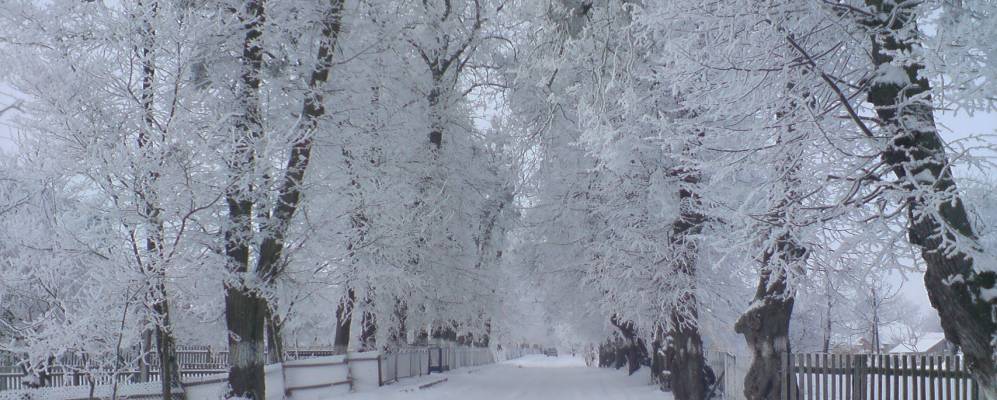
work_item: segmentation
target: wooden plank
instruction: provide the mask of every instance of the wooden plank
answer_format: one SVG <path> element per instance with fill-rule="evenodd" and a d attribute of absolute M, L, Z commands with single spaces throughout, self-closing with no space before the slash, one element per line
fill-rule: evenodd
<path fill-rule="evenodd" d="M 910 378 L 907 374 L 910 370 L 908 360 L 909 362 L 909 356 L 905 354 L 900 356 L 901 362 L 901 367 L 904 372 L 901 389 L 902 395 L 901 399 L 909 400 Z"/>
<path fill-rule="evenodd" d="M 936 378 L 936 371 L 935 356 L 928 356 L 928 363 L 929 369 L 928 373 L 929 391 L 929 400 L 936 400 Z"/>
<path fill-rule="evenodd" d="M 854 390 L 854 400 L 866 400 L 866 385 L 867 381 L 865 375 L 865 371 L 867 360 L 867 355 L 859 355 L 855 357 L 855 362 L 854 364 L 855 368 L 854 381 L 855 385 Z"/>
<path fill-rule="evenodd" d="M 889 355 L 881 355 L 883 363 L 880 369 L 880 376 L 883 382 L 880 391 L 886 395 L 880 398 L 885 399 L 890 398 L 891 390 L 891 385 L 890 372 L 892 368 L 891 360 Z"/>
<path fill-rule="evenodd" d="M 789 380 L 789 373 L 788 375 L 789 368 L 790 356 L 788 353 L 784 353 L 781 357 L 781 365 L 780 372 L 782 379 L 780 379 L 780 399 L 785 400 L 789 400 L 789 394 L 788 390 Z"/>
<path fill-rule="evenodd" d="M 965 357 L 960 357 L 960 363 L 962 366 L 963 374 L 963 378 L 961 382 L 963 397 L 964 400 L 970 400 L 969 384 L 972 379 L 968 372 L 969 372 L 965 365 Z"/>
<path fill-rule="evenodd" d="M 845 400 L 853 400 L 854 383 L 853 380 L 855 375 L 854 366 L 854 361 L 851 354 L 846 354 L 844 358 L 845 367 L 847 368 L 848 372 L 845 374 L 843 388 L 843 394 L 845 394 Z"/>
<path fill-rule="evenodd" d="M 874 356 L 863 356 L 859 367 L 861 368 L 860 379 L 861 386 L 860 387 L 860 400 L 868 400 L 873 393 L 874 381 L 871 376 L 869 370 L 874 361 Z"/>
<path fill-rule="evenodd" d="M 900 379 L 903 371 L 899 369 L 900 365 L 898 356 L 894 354 L 895 355 L 890 355 L 892 368 L 891 373 L 893 377 L 893 399 L 900 399 Z"/>
<path fill-rule="evenodd" d="M 798 361 L 799 355 L 797 354 L 791 354 L 790 359 L 789 368 L 787 372 L 788 382 L 788 388 L 790 395 L 789 400 L 795 400 L 799 397 L 796 375 L 796 366 Z"/>
<path fill-rule="evenodd" d="M 926 388 L 927 386 L 926 378 L 929 371 L 927 369 L 926 356 L 921 355 L 919 360 L 920 368 L 919 367 L 920 377 L 919 382 L 920 395 L 919 399 L 923 400 L 927 400 Z"/>
<path fill-rule="evenodd" d="M 829 368 L 828 355 L 824 352 L 821 356 L 821 365 L 822 369 L 821 376 L 821 400 L 828 400 L 828 382 Z"/>
<path fill-rule="evenodd" d="M 881 374 L 883 381 L 883 389 L 884 395 L 883 399 L 894 399 L 891 395 L 893 389 L 892 380 L 892 372 L 894 368 L 891 358 L 889 354 L 883 354 L 883 366 L 881 369 Z"/>
<path fill-rule="evenodd" d="M 962 392 L 960 387 L 963 380 L 961 376 L 962 369 L 960 363 L 960 357 L 956 356 L 953 359 L 952 371 L 953 370 L 956 376 L 954 384 L 954 399 L 958 400 L 962 400 Z"/>
<path fill-rule="evenodd" d="M 885 400 L 883 393 L 883 376 L 882 372 L 883 362 L 883 354 L 874 355 L 875 369 L 873 369 L 877 372 L 874 379 L 874 383 L 875 387 L 873 391 L 873 395 L 876 400 Z"/>
<path fill-rule="evenodd" d="M 838 399 L 845 400 L 847 391 L 846 389 L 847 381 L 847 374 L 839 374 L 838 377 Z M 838 354 L 837 359 L 839 368 L 846 366 L 845 356 Z"/>
<path fill-rule="evenodd" d="M 830 399 L 838 400 L 837 393 L 837 382 L 840 376 L 839 374 L 834 374 L 831 378 Z M 831 354 L 831 366 L 832 370 L 840 366 L 839 359 L 839 355 Z"/>
<path fill-rule="evenodd" d="M 948 374 L 941 380 L 944 385 L 944 391 L 941 397 L 943 399 L 952 399 L 952 376 L 955 374 Z M 951 355 L 944 355 L 944 366 L 943 370 L 947 372 L 954 372 L 954 368 L 952 364 Z"/>
<path fill-rule="evenodd" d="M 805 373 L 806 385 L 807 400 L 814 400 L 813 381 L 813 374 L 808 371 Z M 812 355 L 808 353 L 805 357 L 805 366 L 807 370 L 810 370 L 812 366 Z"/>

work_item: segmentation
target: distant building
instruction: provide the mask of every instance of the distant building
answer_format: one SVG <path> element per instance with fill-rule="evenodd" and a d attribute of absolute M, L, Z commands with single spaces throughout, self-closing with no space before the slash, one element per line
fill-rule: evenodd
<path fill-rule="evenodd" d="M 914 354 L 937 355 L 950 355 L 956 353 L 956 346 L 947 340 L 942 332 L 925 332 L 912 339 L 896 345 L 888 352 L 894 354 Z"/>

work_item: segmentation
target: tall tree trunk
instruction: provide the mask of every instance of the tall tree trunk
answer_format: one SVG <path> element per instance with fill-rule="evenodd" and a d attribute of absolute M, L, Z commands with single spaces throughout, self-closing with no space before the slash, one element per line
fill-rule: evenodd
<path fill-rule="evenodd" d="M 230 367 L 229 372 L 229 392 L 225 397 L 261 400 L 265 398 L 264 361 L 265 336 L 264 321 L 268 312 L 266 300 L 260 296 L 259 291 L 251 289 L 249 281 L 256 280 L 249 275 L 250 247 L 253 235 L 253 210 L 256 187 L 249 181 L 256 162 L 254 143 L 263 136 L 262 116 L 260 106 L 261 71 L 263 52 L 263 33 L 265 0 L 247 0 L 238 15 L 245 31 L 241 60 L 241 78 L 237 96 L 243 115 L 236 119 L 235 128 L 237 137 L 235 147 L 229 164 L 230 182 L 225 194 L 228 208 L 228 221 L 225 230 L 225 251 L 227 258 L 227 269 L 233 276 L 225 281 L 225 308 Z"/>
<path fill-rule="evenodd" d="M 174 393 L 173 389 L 180 386 L 180 374 L 172 328 L 166 283 L 166 260 L 164 224 L 159 202 L 159 195 L 155 186 L 161 174 L 153 166 L 145 175 L 140 185 L 141 198 L 147 226 L 146 241 L 146 256 L 142 267 L 148 286 L 147 299 L 155 326 L 146 339 L 155 338 L 157 354 L 160 366 L 161 393 L 164 399 L 171 400 L 176 396 L 185 397 L 182 392 Z M 147 159 L 145 164 L 153 165 L 155 147 L 152 135 L 163 135 L 155 118 L 154 105 L 156 72 L 155 57 L 156 32 L 150 18 L 157 18 L 159 5 L 157 0 L 147 4 L 137 3 L 142 12 L 141 21 L 142 46 L 137 50 L 142 66 L 142 87 L 140 99 L 143 110 L 143 126 L 138 135 L 138 145 L 141 156 Z M 148 379 L 148 364 L 143 362 L 141 366 L 143 379 Z"/>
<path fill-rule="evenodd" d="M 783 384 L 782 360 L 791 354 L 789 331 L 795 300 L 795 291 L 790 282 L 790 274 L 796 271 L 802 271 L 809 253 L 795 235 L 795 224 L 791 221 L 795 212 L 794 205 L 798 204 L 799 171 L 798 154 L 795 158 L 791 147 L 783 147 L 784 154 L 774 171 L 775 185 L 771 190 L 775 204 L 768 211 L 761 241 L 767 245 L 762 249 L 759 281 L 755 295 L 749 307 L 735 323 L 735 331 L 744 336 L 753 356 L 745 378 L 744 393 L 747 400 L 780 400 L 780 389 Z M 776 143 L 786 144 L 785 136 L 795 136 L 796 128 L 790 119 L 785 131 L 777 131 Z M 811 93 L 803 92 L 801 97 L 807 99 L 806 106 L 812 109 L 815 105 Z M 776 113 L 778 120 L 785 120 L 788 114 L 785 110 Z M 793 92 L 797 85 L 791 81 L 787 86 L 787 92 Z M 788 108 L 795 108 L 798 103 L 792 100 Z M 830 313 L 826 318 L 830 322 Z"/>
<path fill-rule="evenodd" d="M 252 148 L 255 141 L 263 137 L 262 118 L 259 96 L 263 25 L 265 21 L 264 0 L 248 0 L 239 17 L 246 31 L 242 59 L 242 83 L 240 87 L 240 99 L 243 103 L 245 115 L 238 120 L 236 128 L 242 134 L 237 144 L 234 164 L 232 169 L 235 173 L 226 197 L 229 207 L 229 226 L 226 232 L 226 250 L 231 271 L 240 275 L 248 274 L 249 254 L 249 240 L 253 234 L 254 188 L 244 182 L 256 161 Z M 293 145 L 280 186 L 276 204 L 268 219 L 262 222 L 264 236 L 259 248 L 255 273 L 265 284 L 272 284 L 281 274 L 283 269 L 284 245 L 286 234 L 301 199 L 300 187 L 310 160 L 312 137 L 325 110 L 321 90 L 328 77 L 339 31 L 343 0 L 330 0 L 322 20 L 322 33 L 315 66 L 312 70 L 304 100 L 300 130 L 303 134 Z M 264 370 L 264 354 L 267 320 L 273 321 L 275 309 L 257 292 L 240 282 L 226 286 L 226 320 L 230 331 L 229 342 L 231 363 L 230 376 L 230 397 L 240 396 L 255 399 L 265 399 Z M 272 325 L 273 341 L 280 348 L 279 325 Z"/>
<path fill-rule="evenodd" d="M 321 37 L 315 64 L 308 82 L 308 89 L 304 98 L 301 115 L 300 136 L 294 144 L 289 155 L 279 190 L 277 201 L 266 224 L 265 236 L 260 246 L 256 270 L 262 279 L 269 284 L 282 274 L 286 235 L 301 201 L 301 189 L 310 160 L 314 133 L 317 131 L 319 121 L 326 113 L 322 91 L 325 84 L 328 80 L 339 35 L 344 0 L 327 0 L 328 6 L 323 14 Z M 269 318 L 275 336 L 273 341 L 279 348 L 283 348 L 280 336 L 281 321 L 277 314 Z M 274 307 L 270 307 L 270 313 L 275 313 Z"/>
<path fill-rule="evenodd" d="M 997 400 L 997 360 L 994 355 L 997 332 L 997 299 L 987 299 L 983 294 L 997 285 L 997 272 L 976 266 L 964 248 L 957 248 L 954 243 L 958 240 L 961 245 L 977 246 L 977 239 L 959 194 L 943 143 L 935 125 L 930 83 L 923 72 L 924 66 L 908 58 L 894 59 L 895 54 L 914 54 L 919 44 L 916 22 L 917 4 L 878 0 L 867 0 L 866 4 L 876 10 L 863 21 L 872 33 L 872 53 L 874 65 L 881 71 L 902 68 L 908 82 L 874 79 L 868 90 L 868 101 L 874 105 L 882 126 L 891 139 L 881 158 L 898 177 L 898 185 L 909 194 L 906 203 L 908 214 L 908 235 L 911 243 L 919 247 L 926 266 L 924 281 L 932 306 L 938 311 L 946 338 L 962 348 L 969 371 L 979 383 L 983 395 L 992 400 Z"/>
<path fill-rule="evenodd" d="M 679 191 L 680 213 L 679 217 L 672 225 L 671 244 L 678 254 L 672 265 L 674 271 L 686 285 L 678 288 L 682 293 L 677 304 L 670 310 L 668 333 L 671 339 L 668 353 L 668 365 L 672 381 L 672 390 L 676 400 L 704 400 L 706 394 L 704 369 L 705 361 L 702 338 L 699 330 L 698 309 L 698 301 L 696 293 L 696 267 L 698 247 L 693 236 L 700 234 L 705 217 L 697 211 L 700 204 L 698 195 L 694 192 L 694 186 L 699 183 L 699 171 L 675 170 L 672 174 L 680 179 L 682 186 Z"/>

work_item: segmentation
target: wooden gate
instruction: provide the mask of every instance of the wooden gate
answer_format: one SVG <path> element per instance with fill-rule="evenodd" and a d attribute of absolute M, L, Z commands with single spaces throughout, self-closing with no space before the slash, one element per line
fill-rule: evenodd
<path fill-rule="evenodd" d="M 968 374 L 961 356 L 952 356 L 897 354 L 818 354 L 788 354 L 782 362 L 785 379 L 781 388 L 781 398 L 786 400 L 980 400 L 976 382 Z"/>

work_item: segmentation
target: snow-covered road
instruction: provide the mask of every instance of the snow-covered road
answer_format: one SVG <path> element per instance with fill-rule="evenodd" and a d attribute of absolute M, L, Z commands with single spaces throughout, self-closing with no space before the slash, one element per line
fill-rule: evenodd
<path fill-rule="evenodd" d="M 564 357 L 556 358 L 539 355 L 533 355 L 499 364 L 453 371 L 446 374 L 407 380 L 371 391 L 351 394 L 344 399 L 351 400 L 591 400 L 670 400 L 671 396 L 658 390 L 649 384 L 645 369 L 633 376 L 627 376 L 625 371 L 586 367 L 580 358 Z M 440 377 L 446 377 L 447 381 L 425 389 L 418 389 L 418 385 L 436 381 Z"/>

